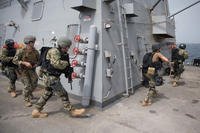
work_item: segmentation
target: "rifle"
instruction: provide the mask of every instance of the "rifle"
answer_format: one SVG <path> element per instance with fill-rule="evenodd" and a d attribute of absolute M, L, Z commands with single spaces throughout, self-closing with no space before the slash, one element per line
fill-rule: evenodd
<path fill-rule="evenodd" d="M 67 70 L 65 72 L 65 77 L 68 78 L 68 83 L 70 83 L 71 91 L 72 89 L 72 77 L 71 76 L 73 72 L 73 68 L 69 66 L 68 68 L 67 66 Z"/>
<path fill-rule="evenodd" d="M 71 91 L 73 89 L 72 86 L 72 81 L 70 84 Z"/>

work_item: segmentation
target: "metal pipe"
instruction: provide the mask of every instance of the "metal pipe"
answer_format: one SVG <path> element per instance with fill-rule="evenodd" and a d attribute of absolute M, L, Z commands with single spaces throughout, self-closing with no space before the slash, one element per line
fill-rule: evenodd
<path fill-rule="evenodd" d="M 151 13 L 160 2 L 162 0 L 158 0 L 153 6 L 150 10 Z"/>
<path fill-rule="evenodd" d="M 122 22 L 122 14 L 121 10 L 122 6 L 121 8 L 122 5 L 120 0 L 117 0 L 118 11 L 118 15 L 120 28 L 120 33 L 121 43 L 122 49 L 123 63 L 124 69 L 125 83 L 126 93 L 128 96 L 128 80 L 127 76 L 126 63 L 126 58 L 125 53 L 126 55 L 125 50 L 125 43 L 124 30 Z"/>
<path fill-rule="evenodd" d="M 84 107 L 88 107 L 90 104 L 91 95 L 92 89 L 93 74 L 94 64 L 95 50 L 95 46 L 97 34 L 97 27 L 95 25 L 91 25 L 90 28 L 89 36 L 89 40 L 87 52 L 86 67 L 85 72 L 85 76 L 83 89 L 82 100 L 82 104 Z"/>
<path fill-rule="evenodd" d="M 81 25 L 79 24 L 77 24 L 78 27 L 77 34 L 78 35 L 82 34 L 81 33 Z M 76 42 L 76 47 L 80 48 L 79 47 L 79 43 L 81 42 Z"/>
<path fill-rule="evenodd" d="M 199 3 L 200 1 L 200 0 L 190 5 L 179 11 L 170 16 L 167 17 L 169 18 L 173 17 L 178 14 L 191 7 Z"/>

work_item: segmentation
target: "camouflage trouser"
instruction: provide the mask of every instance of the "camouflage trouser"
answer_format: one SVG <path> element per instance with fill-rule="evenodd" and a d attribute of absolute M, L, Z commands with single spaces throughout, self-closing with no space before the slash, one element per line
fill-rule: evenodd
<path fill-rule="evenodd" d="M 155 79 L 157 74 L 155 73 L 156 74 L 152 75 L 145 74 L 146 76 L 149 80 L 149 90 L 148 91 L 145 99 L 149 99 L 148 100 L 153 97 L 157 95 L 157 91 L 155 87 L 156 86 L 156 82 Z"/>
<path fill-rule="evenodd" d="M 184 65 L 181 63 L 177 63 L 179 64 L 175 64 L 173 69 L 174 69 L 173 81 L 176 82 L 178 82 L 179 78 L 180 79 L 182 72 L 183 74 L 184 69 Z"/>
<path fill-rule="evenodd" d="M 5 70 L 6 76 L 8 77 L 9 81 L 9 86 L 8 91 L 15 91 L 16 87 L 15 88 L 15 83 L 17 79 L 16 68 L 12 67 L 6 67 Z"/>
<path fill-rule="evenodd" d="M 156 74 L 152 75 L 150 75 L 146 73 L 145 76 L 148 80 L 149 86 L 149 88 L 155 88 L 156 84 L 155 77 L 156 79 Z"/>
<path fill-rule="evenodd" d="M 73 109 L 72 105 L 71 105 L 68 97 L 68 93 L 66 91 L 63 87 L 60 81 L 60 78 L 58 78 L 54 76 L 48 76 L 44 74 L 43 79 L 44 80 L 45 88 L 44 92 L 40 98 L 37 102 L 35 106 L 40 112 L 42 110 L 44 105 L 45 105 L 49 98 L 51 98 L 51 97 L 54 91 L 59 97 L 60 97 L 63 103 L 64 107 L 65 110 L 70 111 Z"/>
<path fill-rule="evenodd" d="M 24 70 L 22 73 L 22 82 L 24 85 L 23 93 L 24 97 L 24 101 L 30 102 L 28 101 L 30 101 L 30 97 L 32 94 L 32 93 L 37 86 L 38 81 L 38 77 L 36 72 L 34 68 L 33 70 Z"/>

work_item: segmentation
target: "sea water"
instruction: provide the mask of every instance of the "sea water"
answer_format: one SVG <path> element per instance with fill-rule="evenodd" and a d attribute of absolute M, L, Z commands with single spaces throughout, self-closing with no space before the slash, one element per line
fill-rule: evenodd
<path fill-rule="evenodd" d="M 189 65 L 193 63 L 194 58 L 200 58 L 200 43 L 188 43 L 186 46 L 186 50 L 187 50 L 189 54 L 189 58 L 185 61 L 186 62 L 184 63 Z"/>

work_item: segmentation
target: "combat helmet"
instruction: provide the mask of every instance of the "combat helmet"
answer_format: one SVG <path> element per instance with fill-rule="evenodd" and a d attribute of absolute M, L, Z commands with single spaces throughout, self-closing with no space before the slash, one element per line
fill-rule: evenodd
<path fill-rule="evenodd" d="M 70 47 L 72 43 L 70 39 L 65 36 L 61 37 L 60 37 L 57 42 L 58 46 L 62 48 L 69 47 Z"/>
<path fill-rule="evenodd" d="M 152 51 L 155 52 L 159 50 L 160 50 L 160 45 L 158 44 L 154 44 L 156 45 L 152 45 Z"/>
<path fill-rule="evenodd" d="M 181 49 L 186 49 L 186 44 L 182 43 L 179 45 L 180 50 Z"/>
<path fill-rule="evenodd" d="M 10 48 L 14 46 L 14 40 L 12 39 L 8 39 L 5 41 L 5 45 Z"/>
<path fill-rule="evenodd" d="M 36 39 L 36 37 L 31 35 L 28 35 L 24 37 L 24 44 L 26 44 L 35 43 Z"/>

